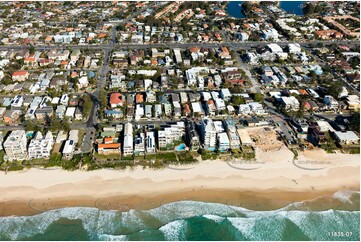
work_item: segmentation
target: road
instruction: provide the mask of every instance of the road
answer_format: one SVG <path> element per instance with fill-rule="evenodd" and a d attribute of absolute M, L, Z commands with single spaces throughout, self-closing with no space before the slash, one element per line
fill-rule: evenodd
<path fill-rule="evenodd" d="M 217 48 L 221 46 L 226 46 L 236 50 L 248 49 L 272 43 L 276 43 L 282 46 L 288 45 L 290 43 L 300 43 L 301 46 L 308 46 L 312 44 L 323 43 L 324 45 L 337 44 L 344 44 L 355 45 L 359 44 L 359 41 L 353 41 L 345 40 L 333 41 L 329 40 L 325 41 L 314 40 L 306 42 L 288 41 L 281 41 L 277 42 L 271 41 L 235 42 L 204 43 L 200 42 L 180 43 L 166 43 L 166 46 L 170 48 L 188 48 L 192 47 L 196 45 L 202 48 Z M 95 49 L 106 49 L 111 50 L 119 48 L 134 49 L 160 48 L 164 47 L 165 43 L 148 44 L 128 43 L 116 43 L 112 42 L 108 44 L 96 45 L 97 44 L 91 45 L 34 45 L 35 49 L 38 50 L 43 51 L 55 49 Z M 16 50 L 28 49 L 31 47 L 27 45 L 0 45 L 0 50 L 7 50 L 11 49 Z"/>

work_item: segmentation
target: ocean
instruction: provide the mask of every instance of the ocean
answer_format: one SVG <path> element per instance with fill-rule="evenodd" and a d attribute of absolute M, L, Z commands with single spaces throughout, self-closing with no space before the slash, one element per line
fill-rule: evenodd
<path fill-rule="evenodd" d="M 0 240 L 348 240 L 359 241 L 360 211 L 351 211 L 332 209 L 321 211 L 308 211 L 315 208 L 310 201 L 293 203 L 281 209 L 270 211 L 254 211 L 239 207 L 224 204 L 188 201 L 181 201 L 162 205 L 156 208 L 148 210 L 132 210 L 124 212 L 85 207 L 75 207 L 58 209 L 31 216 L 0 217 Z M 349 193 L 338 193 L 333 198 L 332 204 L 337 204 L 338 209 L 342 208 L 341 204 L 347 204 L 359 202 L 359 193 L 354 196 Z"/>

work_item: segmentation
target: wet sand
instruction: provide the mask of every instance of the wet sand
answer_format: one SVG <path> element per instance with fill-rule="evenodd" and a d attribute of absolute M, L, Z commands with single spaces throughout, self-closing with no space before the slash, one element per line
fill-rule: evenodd
<path fill-rule="evenodd" d="M 337 191 L 344 190 L 359 191 L 360 187 L 359 160 L 359 155 L 347 155 L 339 154 L 331 155 L 318 153 L 320 163 L 283 160 L 270 162 L 260 161 L 255 163 L 243 162 L 205 161 L 198 164 L 186 167 L 170 167 L 159 170 L 144 169 L 140 167 L 134 169 L 120 170 L 75 171 L 32 169 L 18 172 L 0 173 L 0 216 L 21 215 L 31 215 L 54 209 L 65 207 L 94 207 L 107 210 L 129 211 L 131 209 L 151 209 L 171 202 L 187 200 L 222 203 L 247 208 L 253 210 L 272 210 L 284 207 L 291 203 L 314 199 L 320 197 L 326 197 L 311 204 L 317 209 L 323 209 L 322 204 Z M 313 161 L 313 154 L 306 153 L 299 156 L 305 160 Z M 330 203 L 325 209 L 335 207 L 338 203 Z M 350 205 L 347 209 L 355 209 Z"/>

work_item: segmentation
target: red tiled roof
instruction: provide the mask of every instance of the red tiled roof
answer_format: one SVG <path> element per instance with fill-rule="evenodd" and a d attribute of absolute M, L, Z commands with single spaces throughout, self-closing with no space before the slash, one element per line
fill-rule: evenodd
<path fill-rule="evenodd" d="M 113 143 L 109 144 L 98 144 L 98 149 L 116 149 L 120 148 L 120 143 Z"/>
<path fill-rule="evenodd" d="M 21 71 L 17 71 L 12 74 L 13 78 L 15 76 L 20 76 L 28 74 L 28 72 L 23 70 Z"/>
<path fill-rule="evenodd" d="M 121 97 L 122 99 L 122 95 L 119 93 L 112 93 L 110 96 L 110 104 L 120 104 L 122 102 Z"/>

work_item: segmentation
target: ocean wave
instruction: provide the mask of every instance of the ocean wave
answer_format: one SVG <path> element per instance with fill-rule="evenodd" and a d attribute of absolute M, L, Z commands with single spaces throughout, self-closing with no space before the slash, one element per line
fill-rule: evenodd
<path fill-rule="evenodd" d="M 159 228 L 160 231 L 163 232 L 165 239 L 169 241 L 178 240 L 185 240 L 185 232 L 184 234 L 185 226 L 187 225 L 185 220 L 175 220 L 177 221 L 173 221 Z"/>
<path fill-rule="evenodd" d="M 100 210 L 96 208 L 65 208 L 49 211 L 33 216 L 4 217 L 0 218 L 0 240 L 31 240 L 52 238 L 63 240 L 142 240 L 196 240 L 200 239 L 205 240 L 334 240 L 328 232 L 337 231 L 353 233 L 351 239 L 358 240 L 359 236 L 360 216 L 360 211 L 340 211 L 332 209 L 325 211 L 309 211 L 299 210 L 294 204 L 281 209 L 270 211 L 254 211 L 243 208 L 222 204 L 191 201 L 182 201 L 165 204 L 157 208 L 146 210 L 131 210 L 127 212 Z M 72 230 L 77 231 L 86 231 L 78 237 L 66 237 Z M 337 194 L 333 198 L 339 200 L 341 194 Z M 344 203 L 349 203 L 350 195 L 348 199 L 343 199 Z"/>

